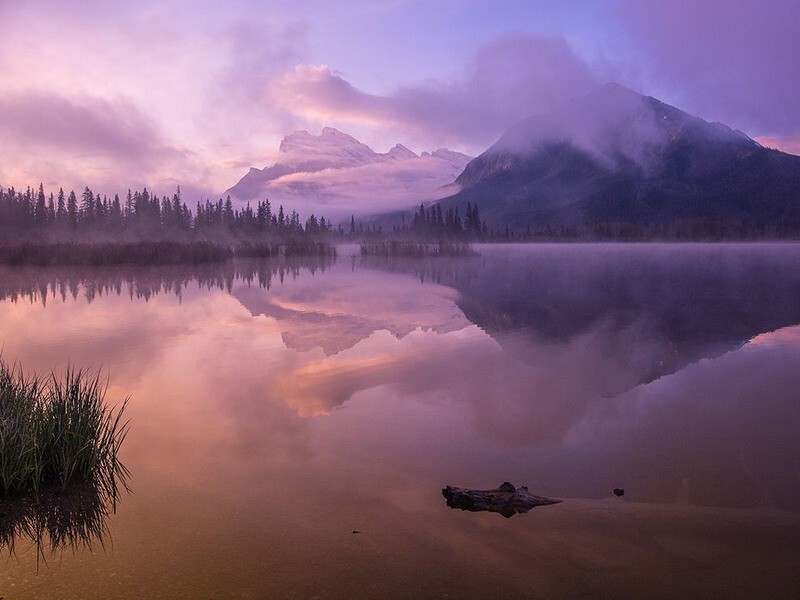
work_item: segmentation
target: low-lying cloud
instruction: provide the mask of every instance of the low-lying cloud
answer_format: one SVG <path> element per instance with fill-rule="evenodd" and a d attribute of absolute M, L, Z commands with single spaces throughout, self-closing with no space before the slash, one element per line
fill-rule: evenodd
<path fill-rule="evenodd" d="M 370 164 L 348 168 L 326 169 L 320 171 L 291 173 L 268 182 L 262 190 L 275 206 L 279 204 L 297 209 L 304 214 L 324 215 L 335 223 L 342 220 L 348 220 L 351 215 L 361 216 L 382 211 L 402 209 L 448 195 L 455 188 L 449 187 L 465 166 L 429 157 L 414 159 Z"/>

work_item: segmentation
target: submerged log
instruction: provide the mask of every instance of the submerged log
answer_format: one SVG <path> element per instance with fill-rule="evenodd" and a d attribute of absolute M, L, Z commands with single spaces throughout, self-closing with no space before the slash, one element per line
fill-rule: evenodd
<path fill-rule="evenodd" d="M 497 488 L 489 490 L 477 490 L 447 486 L 442 491 L 448 506 L 452 508 L 470 511 L 485 511 L 496 512 L 508 518 L 517 513 L 525 513 L 536 506 L 549 505 L 561 502 L 561 500 L 537 496 L 530 493 L 525 485 L 517 488 L 509 482 L 505 482 Z"/>

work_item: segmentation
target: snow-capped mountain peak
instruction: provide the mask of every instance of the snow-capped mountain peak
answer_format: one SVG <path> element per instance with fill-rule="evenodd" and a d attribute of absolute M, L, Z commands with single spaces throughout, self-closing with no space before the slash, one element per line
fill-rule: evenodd
<path fill-rule="evenodd" d="M 412 159 L 419 158 L 418 155 L 401 144 L 397 144 L 386 153 L 385 157 L 392 159 L 399 160 Z"/>
<path fill-rule="evenodd" d="M 294 167 L 296 171 L 314 171 L 330 168 L 339 168 L 368 163 L 376 160 L 377 155 L 371 148 L 352 137 L 333 128 L 325 127 L 320 135 L 316 136 L 304 130 L 295 132 L 284 137 L 280 145 L 280 155 L 276 164 Z"/>
<path fill-rule="evenodd" d="M 326 205 L 316 210 L 329 216 L 359 214 L 392 208 L 403 208 L 422 201 L 434 200 L 441 192 L 440 188 L 453 182 L 470 160 L 466 155 L 445 149 L 440 149 L 418 155 L 400 143 L 385 153 L 378 153 L 348 134 L 326 126 L 318 136 L 304 130 L 295 132 L 284 137 L 280 144 L 278 160 L 272 165 L 261 169 L 251 168 L 243 178 L 226 192 L 236 199 L 244 201 L 269 197 L 273 204 L 282 203 L 297 209 L 317 204 Z"/>

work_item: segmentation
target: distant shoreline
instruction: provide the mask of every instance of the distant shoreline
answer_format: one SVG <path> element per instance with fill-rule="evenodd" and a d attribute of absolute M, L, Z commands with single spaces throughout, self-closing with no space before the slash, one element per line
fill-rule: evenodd
<path fill-rule="evenodd" d="M 799 244 L 800 238 L 662 239 L 595 239 L 475 240 L 471 242 L 443 241 L 424 239 L 397 239 L 386 237 L 357 242 L 347 241 L 282 240 L 262 241 L 243 240 L 228 242 L 204 241 L 122 241 L 115 242 L 41 241 L 0 241 L 0 265 L 52 267 L 65 266 L 135 266 L 192 265 L 223 263 L 235 258 L 336 257 L 338 246 L 354 246 L 362 256 L 401 256 L 414 257 L 475 256 L 475 247 L 512 245 L 517 246 L 554 245 L 565 246 L 596 245 L 684 245 Z"/>
<path fill-rule="evenodd" d="M 305 239 L 301 240 L 286 239 L 265 242 L 244 240 L 230 243 L 202 241 L 132 241 L 110 242 L 40 242 L 22 241 L 14 243 L 0 242 L 0 264 L 12 266 L 114 266 L 131 265 L 144 266 L 221 263 L 237 257 L 267 258 L 297 256 L 336 256 L 336 247 L 332 244 Z"/>

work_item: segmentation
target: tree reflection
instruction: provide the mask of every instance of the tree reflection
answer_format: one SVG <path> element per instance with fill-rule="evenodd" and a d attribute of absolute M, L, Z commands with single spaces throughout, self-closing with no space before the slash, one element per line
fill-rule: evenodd
<path fill-rule="evenodd" d="M 68 296 L 75 300 L 80 296 L 90 303 L 97 297 L 126 294 L 132 299 L 142 299 L 146 301 L 157 294 L 172 294 L 180 298 L 185 291 L 193 286 L 199 289 L 216 289 L 230 291 L 235 281 L 269 290 L 276 280 L 282 283 L 287 278 L 295 279 L 305 272 L 311 274 L 328 269 L 336 260 L 332 257 L 291 257 L 275 259 L 236 260 L 220 265 L 183 265 L 156 267 L 139 267 L 135 266 L 46 268 L 26 267 L 0 267 L 0 301 L 7 300 L 14 302 L 25 300 L 46 305 L 48 301 L 66 302 Z"/>

